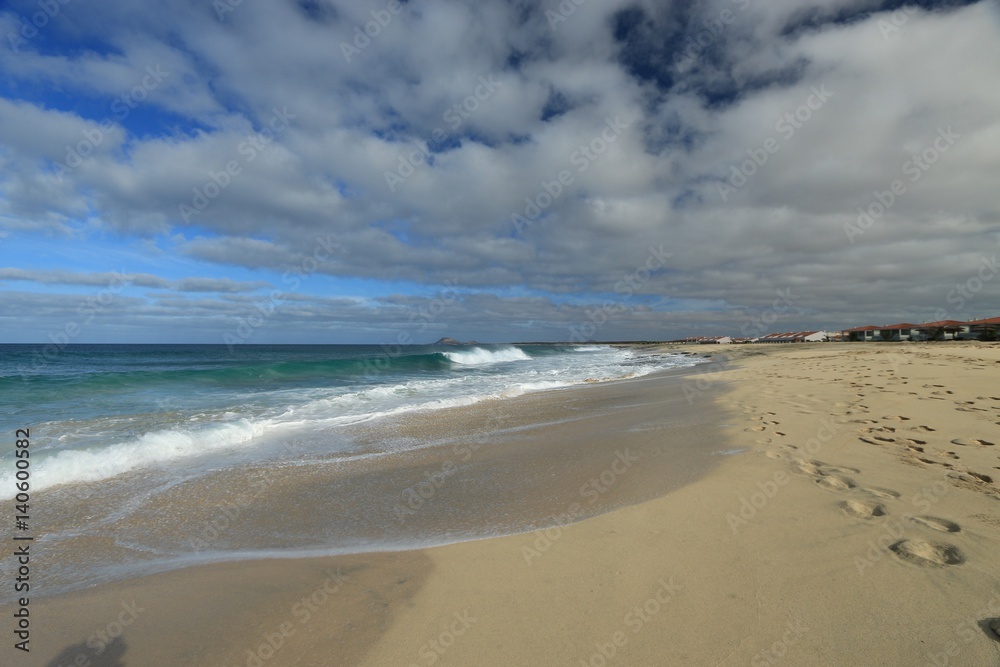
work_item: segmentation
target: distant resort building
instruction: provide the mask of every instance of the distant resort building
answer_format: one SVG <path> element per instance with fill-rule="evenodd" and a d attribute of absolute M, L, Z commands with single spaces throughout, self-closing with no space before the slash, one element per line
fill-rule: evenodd
<path fill-rule="evenodd" d="M 905 323 L 877 326 L 870 325 L 851 328 L 843 331 L 844 339 L 850 342 L 902 341 L 984 340 L 989 341 L 997 340 L 1000 329 L 1000 317 L 996 317 L 972 321 L 942 320 L 920 324 Z"/>
<path fill-rule="evenodd" d="M 693 337 L 688 337 L 677 342 L 700 344 L 729 344 L 733 343 L 734 338 L 727 336 L 718 336 L 714 337 L 698 336 Z"/>
<path fill-rule="evenodd" d="M 674 342 L 698 344 L 737 344 L 760 343 L 783 343 L 806 342 L 821 342 L 829 340 L 829 333 L 822 331 L 805 331 L 801 332 L 795 332 L 775 333 L 755 338 L 739 338 L 727 336 L 716 336 L 712 337 L 702 336 L 687 337 Z"/>
<path fill-rule="evenodd" d="M 753 338 L 742 338 L 727 336 L 693 336 L 673 341 L 677 343 L 702 344 L 749 344 L 827 342 L 835 341 L 854 342 L 884 342 L 972 340 L 991 341 L 1000 341 L 1000 316 L 969 321 L 943 320 L 918 324 L 906 322 L 880 326 L 870 325 L 854 327 L 837 332 L 817 331 L 807 331 L 772 333 Z"/>
<path fill-rule="evenodd" d="M 774 333 L 746 341 L 752 343 L 789 343 L 812 342 L 825 342 L 829 339 L 826 331 L 803 331 L 799 332 Z"/>

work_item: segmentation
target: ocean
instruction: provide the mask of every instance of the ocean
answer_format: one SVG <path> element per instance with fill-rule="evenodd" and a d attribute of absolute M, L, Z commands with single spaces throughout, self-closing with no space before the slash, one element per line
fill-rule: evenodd
<path fill-rule="evenodd" d="M 442 442 L 433 438 L 386 436 L 386 425 L 412 413 L 427 413 L 590 383 L 637 377 L 702 361 L 691 355 L 644 353 L 632 348 L 597 345 L 474 345 L 470 346 L 262 345 L 71 345 L 62 349 L 0 344 L 0 417 L 6 437 L 0 440 L 0 497 L 15 497 L 15 429 L 30 429 L 30 471 L 33 517 L 52 562 L 45 570 L 52 590 L 118 577 L 130 567 L 164 561 L 279 555 L 281 551 L 339 553 L 443 542 L 483 532 L 444 517 L 435 520 L 434 537 L 428 535 L 431 523 L 392 521 L 390 513 L 374 514 L 376 489 L 384 487 L 399 495 L 391 471 L 377 481 L 357 481 L 386 462 Z M 278 490 L 295 495 L 295 479 L 328 470 L 336 471 L 337 484 L 324 488 L 324 502 L 352 508 L 319 525 L 309 511 L 310 500 L 298 498 L 287 516 L 303 516 L 299 529 L 277 515 Z M 239 530 L 216 531 L 205 527 L 233 523 L 240 512 L 247 518 Z M 250 520 L 252 505 L 262 507 L 259 520 Z M 281 484 L 274 484 L 274 471 L 281 471 Z M 266 493 L 247 490 L 256 482 Z"/>

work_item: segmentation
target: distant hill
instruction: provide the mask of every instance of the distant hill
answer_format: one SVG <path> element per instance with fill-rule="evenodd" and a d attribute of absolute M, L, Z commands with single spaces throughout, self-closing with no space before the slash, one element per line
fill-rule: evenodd
<path fill-rule="evenodd" d="M 476 341 L 470 341 L 464 342 L 448 337 L 442 337 L 437 341 L 433 344 L 440 345 L 474 345 L 481 344 Z"/>

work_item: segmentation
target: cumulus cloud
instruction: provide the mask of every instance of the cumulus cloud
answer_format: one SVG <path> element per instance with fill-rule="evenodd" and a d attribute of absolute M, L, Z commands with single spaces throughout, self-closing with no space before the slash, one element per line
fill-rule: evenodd
<path fill-rule="evenodd" d="M 308 273 L 333 281 L 364 281 L 371 301 L 333 304 L 286 289 L 274 320 L 345 340 L 388 339 L 447 284 L 459 286 L 463 298 L 434 324 L 479 339 L 565 338 L 572 325 L 592 320 L 610 300 L 622 306 L 602 322 L 597 338 L 663 338 L 695 333 L 730 333 L 773 301 L 776 290 L 791 290 L 795 305 L 775 326 L 790 329 L 936 317 L 954 286 L 965 282 L 1000 246 L 1000 208 L 992 191 L 1000 176 L 994 148 L 1000 144 L 1000 10 L 990 2 L 815 1 L 611 2 L 573 4 L 513 2 L 407 2 L 397 6 L 350 2 L 239 3 L 221 14 L 209 4 L 111 1 L 95 6 L 68 4 L 42 35 L 0 55 L 0 67 L 11 84 L 0 91 L 0 224 L 12 234 L 115 235 L 161 245 L 182 260 L 262 274 L 259 282 L 189 277 L 146 286 L 177 293 L 175 301 L 149 298 L 141 322 L 174 322 L 217 335 L 222 315 L 246 316 L 218 295 L 199 326 L 184 292 L 237 293 L 283 284 L 282 275 Z M 156 65 L 170 73 L 122 119 L 114 116 L 77 164 L 66 169 L 67 155 L 88 142 L 112 101 L 130 93 Z M 985 286 L 958 317 L 996 313 L 999 282 Z M 32 5 L 16 2 L 0 23 L 9 32 Z M 55 283 L 19 264 L 4 279 Z M 647 274 L 641 269 L 652 248 L 671 256 Z M 393 300 L 398 283 L 415 284 L 415 303 Z"/>

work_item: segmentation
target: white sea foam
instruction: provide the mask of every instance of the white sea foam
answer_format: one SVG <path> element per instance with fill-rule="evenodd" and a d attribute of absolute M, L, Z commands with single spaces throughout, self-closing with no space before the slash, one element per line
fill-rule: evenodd
<path fill-rule="evenodd" d="M 494 349 L 486 349 L 478 347 L 473 347 L 467 350 L 449 351 L 442 353 L 453 363 L 464 365 L 482 365 L 516 361 L 530 361 L 531 357 L 518 347 L 513 346 Z"/>
<path fill-rule="evenodd" d="M 123 442 L 103 447 L 83 450 L 65 450 L 39 460 L 32 465 L 31 487 L 36 491 L 67 483 L 93 482 L 110 478 L 137 468 L 203 455 L 224 449 L 244 445 L 263 433 L 269 427 L 268 423 L 240 419 L 193 431 L 170 429 L 150 432 L 130 442 Z M 12 476 L 4 475 L 0 487 L 6 490 L 15 486 Z"/>

